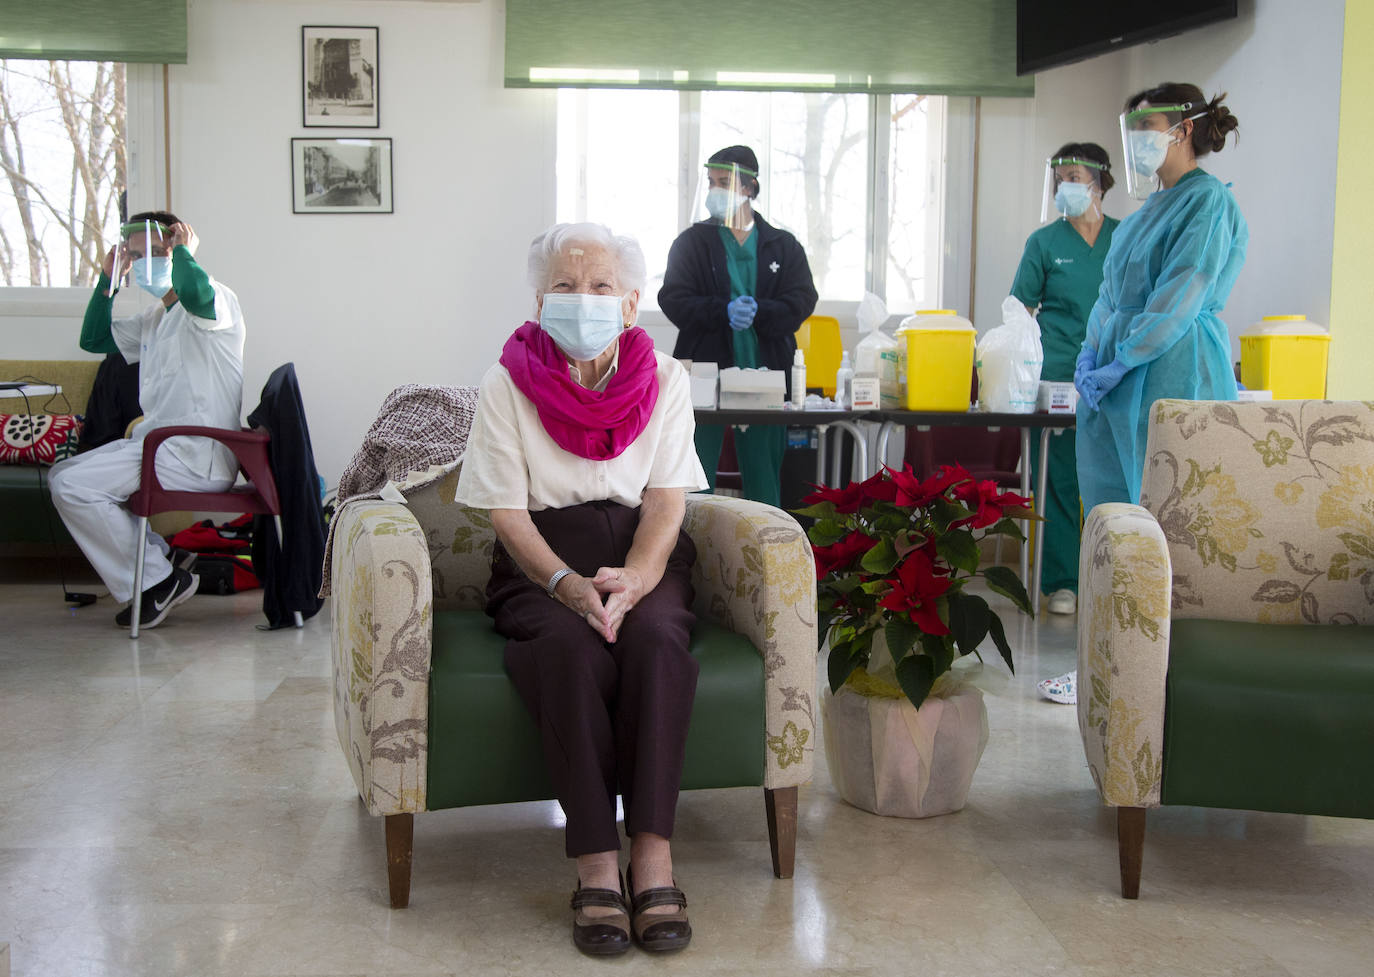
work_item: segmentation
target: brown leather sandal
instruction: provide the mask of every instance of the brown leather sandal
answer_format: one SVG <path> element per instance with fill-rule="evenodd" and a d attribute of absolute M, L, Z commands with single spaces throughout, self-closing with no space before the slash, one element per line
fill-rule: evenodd
<path fill-rule="evenodd" d="M 686 911 L 687 901 L 683 892 L 676 885 L 647 889 L 636 895 L 633 889 L 633 879 L 630 875 L 629 887 L 632 918 L 631 922 L 635 939 L 645 951 L 655 952 L 677 950 L 685 947 L 691 942 L 692 932 Z M 668 905 L 679 906 L 678 911 L 670 913 L 646 913 L 645 910 Z"/>
<path fill-rule="evenodd" d="M 630 923 L 622 878 L 622 891 L 599 888 L 582 888 L 581 883 L 571 898 L 571 907 L 574 911 L 573 942 L 581 952 L 591 955 L 612 955 L 624 952 L 631 947 Z M 597 906 L 619 909 L 619 913 L 589 917 L 583 911 L 584 907 Z"/>

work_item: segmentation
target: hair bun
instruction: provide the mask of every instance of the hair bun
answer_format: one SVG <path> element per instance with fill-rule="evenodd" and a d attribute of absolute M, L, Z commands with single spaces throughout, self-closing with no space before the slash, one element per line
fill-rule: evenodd
<path fill-rule="evenodd" d="M 1213 97 L 1206 105 L 1210 131 L 1206 140 L 1213 152 L 1220 151 L 1224 148 L 1227 135 L 1238 129 L 1239 123 L 1237 117 L 1222 103 L 1228 94 L 1224 92 Z"/>

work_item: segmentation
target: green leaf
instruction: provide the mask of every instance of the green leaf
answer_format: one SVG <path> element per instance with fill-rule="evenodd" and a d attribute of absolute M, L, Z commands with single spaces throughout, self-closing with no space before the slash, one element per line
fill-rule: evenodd
<path fill-rule="evenodd" d="M 984 599 L 977 595 L 960 592 L 950 592 L 950 626 L 961 654 L 966 655 L 975 651 L 987 635 L 989 627 L 990 608 Z"/>
<path fill-rule="evenodd" d="M 967 518 L 973 514 L 969 509 L 943 498 L 938 498 L 931 503 L 930 511 L 938 531 L 942 533 L 946 531 L 952 523 Z"/>
<path fill-rule="evenodd" d="M 984 531 L 984 535 L 1003 535 L 1024 542 L 1026 538 L 1018 521 L 1010 518 L 1004 518 Z"/>
<path fill-rule="evenodd" d="M 937 554 L 951 565 L 968 573 L 972 574 L 977 572 L 980 560 L 978 546 L 971 533 L 961 528 L 944 533 L 937 540 Z"/>
<path fill-rule="evenodd" d="M 818 625 L 817 630 L 818 636 L 818 654 L 825 646 L 826 642 L 833 617 L 829 611 L 829 608 L 820 608 L 818 605 Z"/>
<path fill-rule="evenodd" d="M 808 536 L 814 546 L 828 546 L 838 542 L 849 534 L 849 530 L 842 524 L 832 519 L 818 520 L 808 531 Z"/>
<path fill-rule="evenodd" d="M 837 692 L 852 672 L 857 668 L 859 663 L 849 654 L 847 646 L 843 646 L 839 648 L 832 648 L 827 660 L 828 679 L 832 693 Z"/>
<path fill-rule="evenodd" d="M 924 655 L 931 660 L 933 669 L 932 674 L 937 677 L 950 669 L 954 660 L 953 643 L 953 635 L 936 635 L 924 634 L 921 640 Z"/>
<path fill-rule="evenodd" d="M 896 665 L 896 674 L 899 684 L 913 705 L 919 708 L 929 694 L 936 676 L 931 660 L 924 655 L 909 655 Z"/>
<path fill-rule="evenodd" d="M 888 540 L 884 539 L 866 552 L 860 562 L 861 566 L 870 572 L 881 575 L 889 573 L 896 564 L 898 559 L 897 554 Z"/>
<path fill-rule="evenodd" d="M 907 616 L 889 618 L 884 628 L 884 633 L 890 654 L 894 662 L 900 662 L 905 655 L 914 647 L 921 637 L 921 631 Z"/>
<path fill-rule="evenodd" d="M 1033 618 L 1034 611 L 1025 588 L 1015 571 L 1007 567 L 999 566 L 989 566 L 983 574 L 991 590 L 1008 598 L 1022 611 Z"/>
<path fill-rule="evenodd" d="M 826 589 L 836 594 L 847 594 L 861 586 L 863 578 L 858 574 L 850 574 L 825 582 Z"/>
<path fill-rule="evenodd" d="M 789 510 L 792 514 L 817 519 L 833 519 L 836 513 L 835 504 L 830 501 L 823 501 L 807 507 Z"/>
<path fill-rule="evenodd" d="M 989 623 L 989 632 L 1010 672 L 1014 675 L 1015 673 L 1011 649 L 1006 637 L 1002 623 L 998 615 L 990 612 Z"/>

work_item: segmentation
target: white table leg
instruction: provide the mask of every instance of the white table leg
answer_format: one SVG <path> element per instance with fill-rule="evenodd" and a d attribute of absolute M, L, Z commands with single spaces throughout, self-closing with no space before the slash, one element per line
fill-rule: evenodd
<path fill-rule="evenodd" d="M 1031 432 L 1029 427 L 1021 427 L 1020 432 L 1020 454 L 1021 494 L 1025 497 L 1031 497 Z M 1034 526 L 1031 520 L 1023 520 L 1023 531 L 1027 541 L 1021 546 L 1019 565 L 1021 580 L 1027 585 L 1030 581 L 1030 567 L 1029 552 Z M 1033 592 L 1029 594 L 1032 608 L 1038 607 L 1038 594 Z M 1039 502 L 1037 498 L 1035 508 L 1038 512 Z"/>
<path fill-rule="evenodd" d="M 1063 433 L 1062 429 L 1052 429 L 1047 427 L 1040 430 L 1039 461 L 1040 469 L 1037 481 L 1035 512 L 1043 518 L 1045 514 L 1047 501 L 1047 478 L 1049 443 L 1051 433 L 1057 436 Z M 1038 605 L 1041 589 L 1045 536 L 1044 530 L 1045 522 L 1033 523 L 1035 538 L 1035 551 L 1031 593 L 1034 606 Z"/>

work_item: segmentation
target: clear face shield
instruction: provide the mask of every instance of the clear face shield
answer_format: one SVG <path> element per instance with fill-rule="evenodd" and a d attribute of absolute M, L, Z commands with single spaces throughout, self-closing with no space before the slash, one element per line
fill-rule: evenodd
<path fill-rule="evenodd" d="M 1158 170 L 1164 164 L 1170 145 L 1178 139 L 1174 131 L 1185 121 L 1200 118 L 1205 112 L 1193 113 L 1194 103 L 1154 106 L 1142 102 L 1136 109 L 1121 114 L 1120 121 L 1126 172 L 1127 193 L 1134 199 L 1144 199 L 1159 188 Z M 1170 124 L 1169 113 L 1183 116 L 1178 121 Z"/>
<path fill-rule="evenodd" d="M 1057 214 L 1069 218 L 1081 217 L 1092 220 L 1101 220 L 1102 174 L 1108 167 L 1099 162 L 1080 157 L 1055 157 L 1047 161 L 1040 219 L 1044 224 Z"/>
<path fill-rule="evenodd" d="M 126 271 L 129 283 L 159 297 L 165 295 L 171 288 L 172 239 L 169 229 L 156 221 L 146 219 L 125 224 L 121 228 L 121 240 L 116 247 L 110 295 L 117 291 Z"/>
<path fill-rule="evenodd" d="M 693 211 L 697 220 L 706 220 L 737 230 L 746 230 L 753 225 L 752 193 L 757 182 L 757 172 L 732 163 L 706 163 L 704 175 L 698 185 Z"/>

